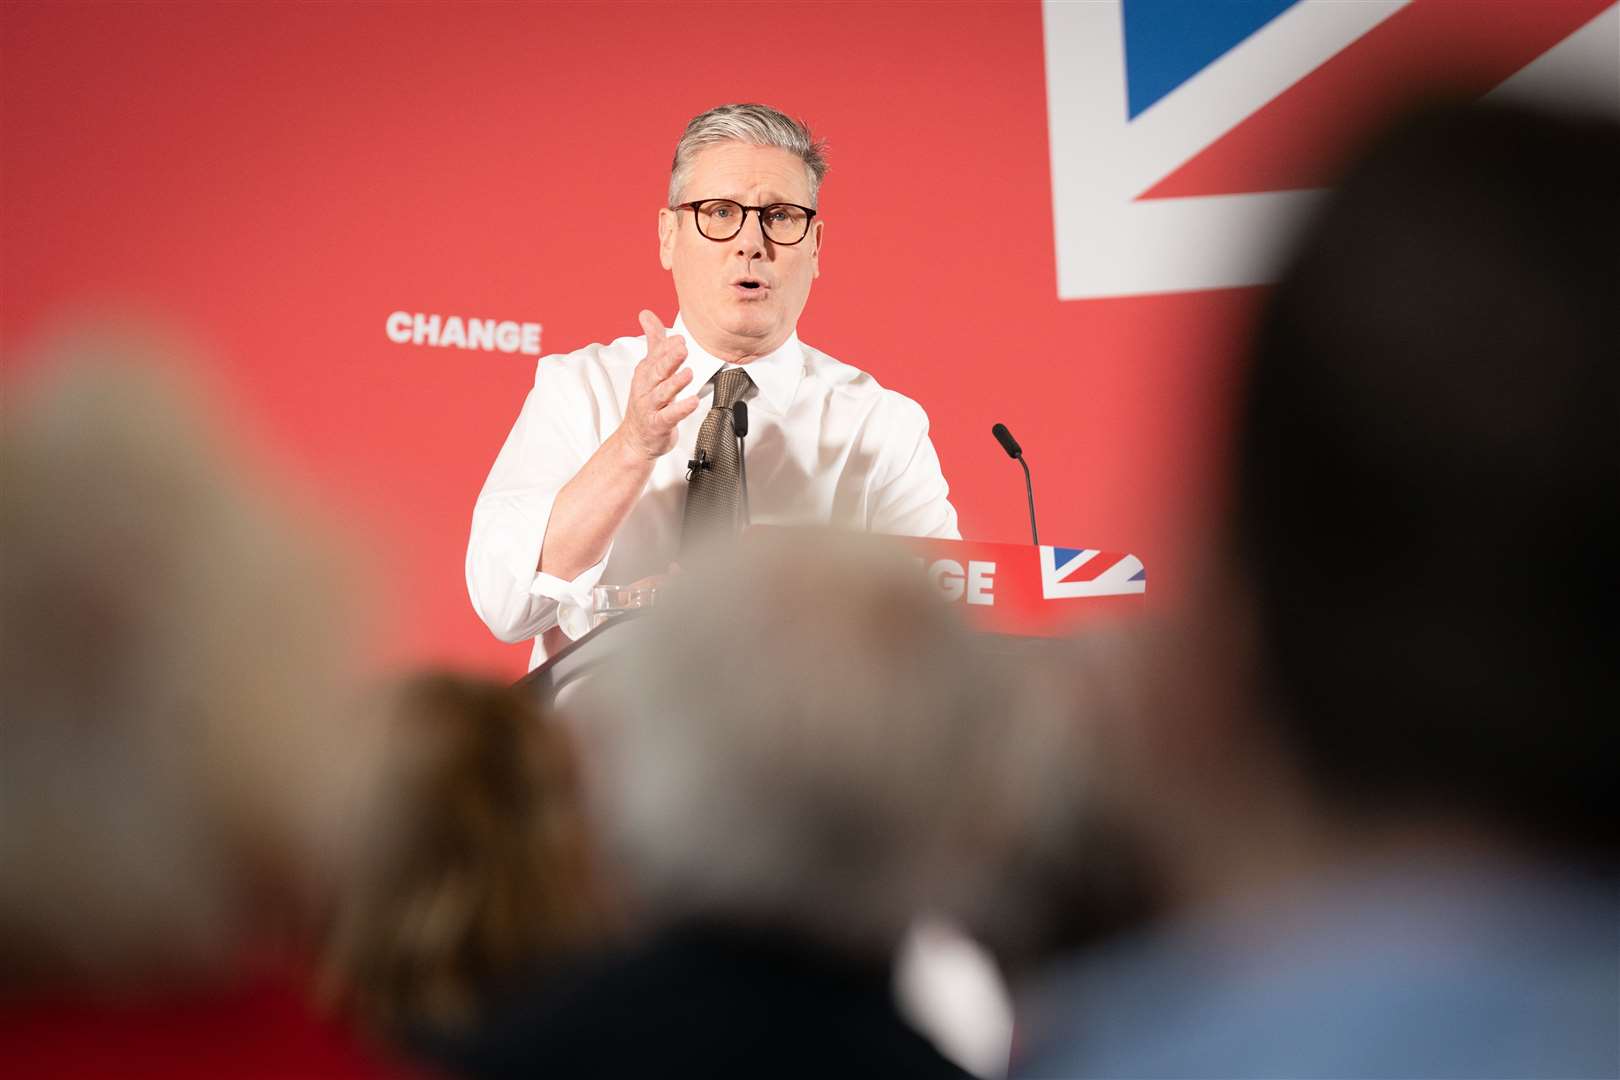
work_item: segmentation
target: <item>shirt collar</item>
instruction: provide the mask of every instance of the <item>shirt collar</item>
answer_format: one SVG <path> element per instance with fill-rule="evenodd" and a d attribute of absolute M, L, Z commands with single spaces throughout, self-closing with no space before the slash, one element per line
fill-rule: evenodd
<path fill-rule="evenodd" d="M 686 366 L 692 370 L 693 378 L 688 388 L 694 393 L 699 393 L 717 371 L 726 366 L 739 366 L 748 373 L 764 401 L 779 415 L 785 415 L 793 400 L 804 371 L 803 351 L 795 331 L 775 350 L 744 365 L 728 365 L 705 350 L 686 327 L 682 317 L 678 314 L 671 332 L 683 337 L 687 344 Z"/>

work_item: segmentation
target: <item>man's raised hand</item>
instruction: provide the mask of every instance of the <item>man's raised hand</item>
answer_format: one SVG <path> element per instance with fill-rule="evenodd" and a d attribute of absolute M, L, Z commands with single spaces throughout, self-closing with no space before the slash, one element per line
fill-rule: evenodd
<path fill-rule="evenodd" d="M 681 367 L 688 353 L 683 337 L 669 337 L 653 312 L 642 310 L 637 317 L 647 337 L 648 353 L 634 371 L 625 415 L 619 430 L 629 447 L 649 459 L 660 457 L 675 447 L 676 426 L 697 408 L 698 402 L 694 395 L 678 402 L 675 397 L 692 379 L 692 371 Z"/>

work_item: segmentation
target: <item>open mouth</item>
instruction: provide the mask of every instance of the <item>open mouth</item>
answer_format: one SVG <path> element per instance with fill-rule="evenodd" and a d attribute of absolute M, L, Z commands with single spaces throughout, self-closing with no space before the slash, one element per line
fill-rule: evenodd
<path fill-rule="evenodd" d="M 733 281 L 732 286 L 741 296 L 763 296 L 767 294 L 769 289 L 765 283 L 757 279 L 749 278 L 744 278 Z"/>

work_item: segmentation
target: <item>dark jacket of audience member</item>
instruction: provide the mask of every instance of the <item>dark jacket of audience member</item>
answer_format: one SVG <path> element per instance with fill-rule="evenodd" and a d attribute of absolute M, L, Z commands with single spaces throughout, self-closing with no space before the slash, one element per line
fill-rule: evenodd
<path fill-rule="evenodd" d="M 1613 1076 L 1620 1067 L 1620 845 L 1620 354 L 1620 127 L 1613 121 L 1501 104 L 1428 109 L 1396 127 L 1353 166 L 1307 231 L 1267 306 L 1253 349 L 1239 416 L 1229 562 L 1213 574 L 1160 662 L 1156 704 L 1135 717 L 1122 787 L 1187 905 L 1172 926 L 1079 959 L 1024 1005 L 1028 1076 Z"/>

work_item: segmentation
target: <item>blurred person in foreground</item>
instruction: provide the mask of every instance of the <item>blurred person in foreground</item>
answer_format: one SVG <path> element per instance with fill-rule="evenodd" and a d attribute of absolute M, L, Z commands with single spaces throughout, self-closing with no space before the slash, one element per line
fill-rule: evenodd
<path fill-rule="evenodd" d="M 619 657 L 575 701 L 590 805 L 602 831 L 604 854 L 650 932 L 629 954 L 539 1023 L 513 1028 L 510 1076 L 550 1067 L 560 1074 L 770 1076 L 963 1076 L 897 1010 L 893 985 L 893 957 L 906 930 L 924 909 L 950 916 L 983 894 L 985 855 L 1003 845 L 1025 809 L 1019 784 L 1040 744 L 1024 737 L 1010 687 L 910 559 L 872 538 L 832 533 L 769 530 L 696 561 L 670 588 L 670 602 L 628 627 Z"/>
<path fill-rule="evenodd" d="M 305 1002 L 300 931 L 335 866 L 348 856 L 349 797 L 365 787 L 374 750 L 364 728 L 348 720 L 345 639 L 330 597 L 334 584 L 315 548 L 221 461 L 220 444 L 200 421 L 195 402 L 153 371 L 171 352 L 111 335 L 68 339 L 39 361 L 33 385 L 9 384 L 0 445 L 0 701 L 0 1069 L 13 1076 L 375 1077 L 381 1070 L 339 1029 L 316 1019 Z"/>
<path fill-rule="evenodd" d="M 1022 778 L 1030 809 L 1029 822 L 999 856 L 993 890 L 970 918 L 968 929 L 993 955 L 1013 990 L 1036 978 L 1053 958 L 1141 928 L 1163 912 L 1165 883 L 1136 826 L 1122 815 L 1107 778 L 1121 724 L 1138 709 L 1141 688 L 1136 677 L 1142 619 L 1089 624 L 1065 639 L 1025 643 L 1020 679 L 1032 683 L 1032 696 L 1044 695 L 1054 721 L 1033 730 L 1046 746 Z"/>
<path fill-rule="evenodd" d="M 1620 1072 L 1620 892 L 1616 892 L 1620 691 L 1620 273 L 1620 130 L 1611 119 L 1550 116 L 1510 106 L 1447 106 L 1421 111 L 1385 135 L 1353 166 L 1305 234 L 1262 317 L 1240 406 L 1229 551 L 1161 660 L 1160 697 L 1127 731 L 1137 742 L 1119 772 L 1175 886 L 1181 916 L 1155 934 L 1083 955 L 1025 1004 L 1026 1076 L 1613 1076 Z"/>
<path fill-rule="evenodd" d="M 421 673 L 392 687 L 382 703 L 390 720 L 374 839 L 347 875 L 331 921 L 322 979 L 325 999 L 420 1060 L 460 1073 L 478 1062 L 486 1031 L 528 1015 L 563 993 L 608 939 L 613 919 L 601 892 L 588 848 L 573 748 L 563 729 L 542 714 L 527 696 L 509 686 L 446 673 Z"/>

